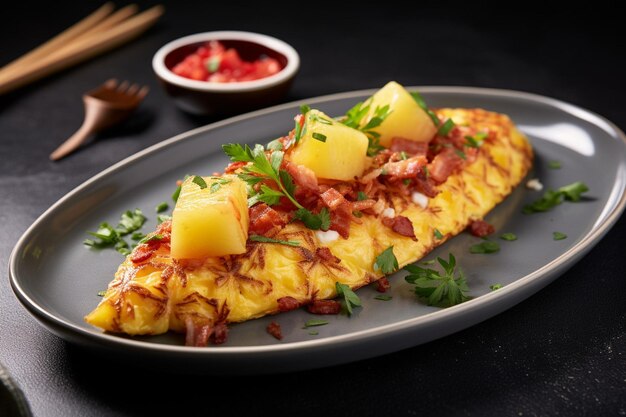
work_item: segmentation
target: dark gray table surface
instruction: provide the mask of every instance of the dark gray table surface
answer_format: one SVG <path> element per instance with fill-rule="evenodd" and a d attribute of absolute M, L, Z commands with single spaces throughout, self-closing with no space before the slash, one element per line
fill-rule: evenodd
<path fill-rule="evenodd" d="M 511 17 L 491 9 L 417 6 L 404 8 L 382 3 L 356 5 L 339 10 L 325 4 L 293 3 L 290 10 L 215 4 L 211 2 L 170 2 L 163 19 L 154 28 L 130 44 L 0 99 L 0 265 L 4 265 L 0 282 L 0 360 L 24 392 L 35 416 L 218 415 L 286 415 L 465 415 L 469 416 L 626 415 L 626 257 L 623 252 L 626 222 L 622 217 L 605 238 L 567 273 L 534 296 L 498 316 L 449 337 L 386 356 L 332 368 L 283 375 L 234 378 L 164 374 L 114 360 L 62 340 L 42 328 L 17 301 L 10 288 L 6 264 L 16 240 L 42 212 L 71 189 L 112 164 L 148 146 L 213 120 L 189 116 L 177 110 L 159 87 L 151 70 L 150 59 L 159 46 L 179 36 L 203 31 L 236 29 L 268 33 L 291 43 L 301 54 L 302 68 L 286 101 L 350 90 L 379 87 L 392 78 L 406 85 L 463 85 L 521 90 L 566 100 L 600 114 L 626 129 L 625 79 L 626 57 L 618 13 L 599 7 L 574 13 L 569 9 L 521 10 Z M 139 113 L 125 125 L 97 138 L 88 148 L 60 162 L 50 162 L 47 155 L 79 126 L 83 116 L 81 94 L 113 76 L 149 85 L 152 89 Z M 0 27 L 0 65 L 5 64 L 80 19 L 101 4 L 91 0 L 77 4 L 20 2 L 11 6 Z M 140 2 L 143 8 L 154 3 Z"/>

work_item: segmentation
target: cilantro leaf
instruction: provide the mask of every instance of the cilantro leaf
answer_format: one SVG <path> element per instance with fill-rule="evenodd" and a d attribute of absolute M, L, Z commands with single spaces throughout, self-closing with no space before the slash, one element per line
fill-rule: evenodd
<path fill-rule="evenodd" d="M 301 208 L 297 210 L 294 214 L 295 219 L 302 221 L 306 227 L 312 230 L 320 230 L 327 231 L 330 226 L 330 213 L 327 208 L 324 207 L 319 214 L 315 214 L 305 208 Z"/>
<path fill-rule="evenodd" d="M 249 236 L 249 240 L 257 242 L 269 243 L 273 243 L 280 244 L 288 246 L 293 246 L 295 247 L 300 246 L 300 242 L 297 241 L 281 240 L 269 238 L 265 236 L 253 234 Z"/>
<path fill-rule="evenodd" d="M 447 261 L 439 257 L 436 259 L 445 272 L 443 274 L 433 269 L 422 268 L 416 265 L 409 265 L 403 269 L 411 273 L 404 278 L 407 282 L 415 285 L 415 292 L 418 297 L 426 299 L 429 305 L 448 307 L 467 301 L 470 297 L 466 294 L 469 290 L 465 277 L 461 271 L 456 275 L 456 258 L 450 253 Z"/>
<path fill-rule="evenodd" d="M 129 210 L 123 213 L 120 219 L 118 226 L 116 227 L 116 231 L 121 235 L 125 235 L 133 232 L 141 228 L 147 219 L 145 217 L 140 209 L 135 209 L 133 212 Z"/>
<path fill-rule="evenodd" d="M 388 275 L 398 270 L 399 266 L 397 259 L 393 251 L 393 246 L 390 246 L 377 256 L 373 267 L 376 271 L 380 270 L 384 274 Z"/>
<path fill-rule="evenodd" d="M 548 211 L 560 204 L 565 200 L 573 202 L 577 202 L 581 200 L 581 194 L 589 190 L 588 186 L 582 182 L 576 182 L 561 187 L 557 190 L 547 190 L 542 197 L 530 204 L 525 206 L 523 210 L 523 214 L 529 214 Z"/>
<path fill-rule="evenodd" d="M 342 297 L 342 305 L 347 312 L 348 315 L 352 315 L 352 307 L 361 307 L 361 302 L 360 298 L 356 295 L 348 285 L 336 282 L 336 289 L 338 296 Z"/>

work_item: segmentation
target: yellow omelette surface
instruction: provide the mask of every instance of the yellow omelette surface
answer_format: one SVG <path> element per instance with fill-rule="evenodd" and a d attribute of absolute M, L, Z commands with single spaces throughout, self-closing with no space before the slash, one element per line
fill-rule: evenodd
<path fill-rule="evenodd" d="M 326 299 L 336 297 L 335 282 L 341 282 L 357 289 L 383 276 L 372 268 L 376 257 L 391 245 L 401 267 L 418 260 L 449 238 L 461 232 L 473 220 L 481 219 L 519 184 L 530 168 L 533 154 L 529 143 L 507 116 L 479 109 L 441 109 L 436 112 L 442 119 L 452 118 L 456 124 L 473 126 L 477 131 L 495 132 L 495 139 L 486 141 L 480 148 L 477 159 L 438 187 L 441 192 L 424 209 L 405 197 L 395 196 L 391 202 L 396 214 L 408 217 L 413 224 L 417 241 L 394 232 L 373 215 L 365 215 L 351 225 L 349 239 L 339 239 L 324 245 L 319 242 L 314 232 L 297 223 L 288 224 L 274 239 L 300 241 L 299 248 L 271 243 L 249 242 L 245 254 L 204 260 L 193 263 L 179 264 L 170 257 L 168 251 L 160 250 L 150 263 L 138 267 L 127 258 L 120 266 L 102 301 L 85 319 L 89 323 L 106 331 L 127 333 L 131 335 L 164 333 L 169 330 L 185 332 L 185 319 L 192 317 L 195 323 L 239 322 L 278 312 L 278 299 L 289 295 L 305 305 L 315 299 Z M 339 262 L 321 258 L 316 250 L 323 246 L 327 246 Z M 438 229 L 445 237 L 439 240 L 434 238 L 434 229 Z"/>

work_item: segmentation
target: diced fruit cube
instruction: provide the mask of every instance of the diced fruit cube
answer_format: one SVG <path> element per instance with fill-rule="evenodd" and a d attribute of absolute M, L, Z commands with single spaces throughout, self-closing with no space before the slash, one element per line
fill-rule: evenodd
<path fill-rule="evenodd" d="M 290 158 L 292 162 L 305 166 L 312 170 L 318 178 L 341 180 L 350 180 L 362 174 L 366 165 L 366 156 L 368 145 L 368 139 L 362 132 L 339 123 L 318 110 L 311 110 L 306 113 L 304 132 L 300 140 L 291 153 Z"/>
<path fill-rule="evenodd" d="M 203 188 L 194 181 L 195 176 L 187 178 L 183 183 L 172 217 L 171 248 L 171 254 L 174 259 L 204 258 L 210 256 L 220 256 L 245 253 L 249 222 L 246 186 L 244 182 L 235 176 L 225 176 L 221 177 L 202 177 L 207 186 Z"/>
<path fill-rule="evenodd" d="M 393 81 L 387 84 L 373 95 L 369 100 L 364 103 L 371 104 L 370 112 L 363 120 L 361 124 L 366 125 L 373 116 L 377 107 L 381 108 L 388 105 L 391 113 L 387 116 L 380 126 L 372 130 L 380 134 L 380 144 L 386 147 L 390 146 L 393 137 L 400 137 L 420 142 L 427 142 L 431 140 L 436 133 L 437 129 L 429 115 L 421 108 L 403 86 Z"/>

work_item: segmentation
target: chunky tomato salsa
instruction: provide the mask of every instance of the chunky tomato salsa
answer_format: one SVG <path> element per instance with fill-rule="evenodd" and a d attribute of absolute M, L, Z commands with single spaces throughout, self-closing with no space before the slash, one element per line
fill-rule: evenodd
<path fill-rule="evenodd" d="M 194 80 L 225 83 L 256 80 L 270 76 L 277 73 L 281 70 L 281 66 L 276 59 L 265 56 L 252 62 L 242 60 L 237 50 L 233 48 L 227 48 L 218 41 L 211 41 L 200 47 L 194 52 L 187 56 L 172 69 L 177 75 Z"/>

